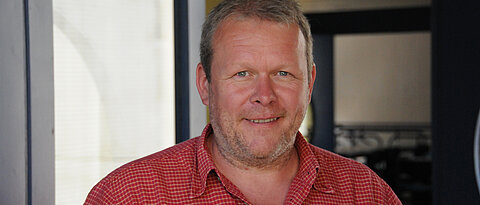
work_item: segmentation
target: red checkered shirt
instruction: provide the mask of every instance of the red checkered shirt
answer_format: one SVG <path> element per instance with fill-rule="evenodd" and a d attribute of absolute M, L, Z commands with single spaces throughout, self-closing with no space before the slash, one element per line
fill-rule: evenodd
<path fill-rule="evenodd" d="M 164 150 L 129 163 L 115 170 L 99 182 L 88 194 L 85 204 L 251 204 L 240 191 L 240 190 L 215 168 L 213 161 L 206 148 L 206 139 L 213 131 L 210 125 L 207 125 L 200 137 L 194 138 Z M 305 141 L 300 132 L 296 137 L 295 145 L 298 151 L 300 160 L 300 168 L 290 187 L 284 204 L 402 204 L 387 184 L 372 171 L 364 165 L 314 146 Z"/>

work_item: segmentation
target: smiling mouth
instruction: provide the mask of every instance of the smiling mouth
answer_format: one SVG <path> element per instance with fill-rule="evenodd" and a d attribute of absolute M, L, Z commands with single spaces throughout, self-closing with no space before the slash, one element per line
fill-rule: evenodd
<path fill-rule="evenodd" d="M 279 119 L 279 117 L 275 117 L 277 118 L 262 119 L 256 120 L 249 120 L 250 122 L 260 124 L 267 123 L 275 121 Z"/>

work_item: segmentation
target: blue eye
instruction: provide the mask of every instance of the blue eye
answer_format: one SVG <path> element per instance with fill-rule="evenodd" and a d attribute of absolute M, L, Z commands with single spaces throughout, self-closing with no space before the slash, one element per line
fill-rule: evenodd
<path fill-rule="evenodd" d="M 280 71 L 278 74 L 281 76 L 288 76 L 289 73 L 284 71 Z"/>
<path fill-rule="evenodd" d="M 238 72 L 236 75 L 240 77 L 244 77 L 248 75 L 248 72 L 244 71 L 240 71 L 242 72 Z"/>

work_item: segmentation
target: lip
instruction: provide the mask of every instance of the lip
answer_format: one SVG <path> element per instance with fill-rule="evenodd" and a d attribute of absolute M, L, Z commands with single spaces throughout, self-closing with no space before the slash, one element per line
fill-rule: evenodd
<path fill-rule="evenodd" d="M 248 119 L 244 119 L 253 124 L 259 125 L 268 124 L 269 124 L 273 123 L 279 120 L 281 118 L 279 117 L 268 117 L 264 118 L 258 118 Z"/>

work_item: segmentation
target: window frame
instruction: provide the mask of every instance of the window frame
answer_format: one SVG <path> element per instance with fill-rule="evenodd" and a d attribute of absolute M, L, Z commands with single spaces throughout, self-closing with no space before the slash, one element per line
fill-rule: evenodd
<path fill-rule="evenodd" d="M 0 70 L 0 74 L 12 79 L 0 83 L 0 97 L 4 98 L 6 103 L 0 105 L 0 112 L 8 114 L 0 117 L 2 121 L 0 136 L 0 153 L 7 158 L 0 167 L 1 179 L 6 179 L 0 190 L 11 190 L 10 192 L 1 194 L 1 202 L 7 204 L 55 204 L 55 140 L 54 119 L 53 24 L 53 0 L 13 0 L 15 1 L 1 1 L 0 11 L 2 15 L 8 17 L 8 22 L 0 22 L 2 30 L 0 41 L 9 43 L 0 48 L 0 53 L 7 55 L 5 64 L 10 68 Z M 189 73 L 186 78 L 181 79 L 187 81 L 195 76 L 195 69 L 198 57 L 198 50 L 199 34 L 205 13 L 203 11 L 188 12 L 181 17 L 195 22 L 190 24 L 186 23 L 179 26 L 187 26 L 188 35 L 181 37 L 190 42 L 183 49 L 188 49 L 187 56 L 183 56 L 183 60 L 189 61 L 183 69 Z M 186 103 L 181 104 L 192 111 L 186 113 L 190 126 L 203 127 L 206 122 L 206 108 L 201 104 L 196 89 L 192 89 L 192 83 L 185 82 L 187 89 L 176 89 L 175 93 L 183 93 L 187 90 L 189 94 Z M 196 5 L 205 6 L 205 0 L 197 1 L 175 0 L 183 5 L 200 10 Z M 182 140 L 192 136 L 192 132 L 201 133 L 197 129 L 184 133 Z"/>

